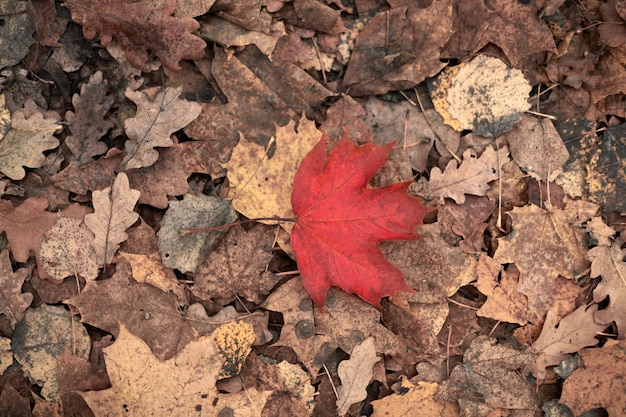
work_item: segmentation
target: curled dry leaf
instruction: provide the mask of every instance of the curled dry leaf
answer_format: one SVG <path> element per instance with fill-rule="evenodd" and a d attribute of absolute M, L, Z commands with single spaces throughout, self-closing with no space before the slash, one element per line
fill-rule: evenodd
<path fill-rule="evenodd" d="M 105 265 L 110 263 L 120 244 L 127 239 L 126 229 L 136 222 L 139 217 L 138 213 L 134 212 L 134 208 L 140 195 L 139 191 L 130 189 L 128 177 L 125 173 L 119 173 L 112 186 L 100 191 L 93 191 L 92 196 L 95 213 L 86 215 L 84 220 L 86 225 L 94 234 L 93 247 L 96 253 L 96 258 L 99 265 Z"/>

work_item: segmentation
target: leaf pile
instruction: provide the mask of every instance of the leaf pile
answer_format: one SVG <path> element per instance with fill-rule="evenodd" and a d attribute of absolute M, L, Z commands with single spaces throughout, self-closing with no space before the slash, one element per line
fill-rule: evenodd
<path fill-rule="evenodd" d="M 0 45 L 0 415 L 341 416 L 429 415 L 450 417 L 580 415 L 598 407 L 611 417 L 626 415 L 623 378 L 626 319 L 625 170 L 626 12 L 620 1 L 435 0 L 431 1 L 241 1 L 1 0 Z"/>

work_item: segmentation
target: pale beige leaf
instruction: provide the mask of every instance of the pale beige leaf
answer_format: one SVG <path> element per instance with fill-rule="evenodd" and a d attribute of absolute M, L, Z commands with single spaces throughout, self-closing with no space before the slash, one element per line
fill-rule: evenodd
<path fill-rule="evenodd" d="M 141 417 L 156 416 L 190 416 L 198 414 L 197 406 L 206 411 L 207 415 L 216 415 L 209 411 L 214 409 L 213 402 L 217 393 L 215 386 L 216 380 L 223 363 L 213 343 L 213 338 L 209 336 L 190 342 L 177 356 L 165 361 L 160 361 L 151 351 L 144 341 L 130 333 L 121 323 L 119 334 L 114 344 L 104 349 L 105 362 L 112 387 L 106 390 L 85 392 L 80 393 L 96 416 L 114 416 L 125 415 Z"/>
<path fill-rule="evenodd" d="M 480 55 L 467 64 L 462 65 L 447 92 L 447 100 L 450 105 L 447 110 L 452 117 L 458 120 L 462 129 L 473 130 L 476 135 L 491 137 L 496 137 L 510 130 L 520 119 L 522 113 L 530 108 L 528 100 L 531 87 L 520 70 L 508 66 L 498 58 Z"/>
<path fill-rule="evenodd" d="M 95 212 L 86 215 L 84 220 L 86 225 L 94 234 L 93 246 L 95 250 L 98 264 L 105 265 L 110 263 L 120 244 L 127 239 L 126 229 L 136 222 L 139 217 L 138 213 L 133 211 L 141 191 L 130 189 L 128 177 L 125 173 L 119 173 L 116 178 L 112 187 L 108 187 L 103 190 L 93 191 L 92 198 Z"/>
<path fill-rule="evenodd" d="M 337 400 L 338 414 L 343 415 L 347 412 L 350 406 L 363 400 L 367 397 L 366 389 L 369 384 L 373 374 L 372 366 L 381 359 L 376 354 L 375 342 L 373 337 L 369 337 L 360 344 L 354 347 L 349 360 L 342 361 L 338 367 L 338 375 L 342 383 L 337 389 L 338 398 Z"/>
<path fill-rule="evenodd" d="M 25 174 L 23 167 L 36 168 L 41 167 L 45 161 L 45 157 L 42 152 L 55 148 L 59 145 L 59 141 L 52 134 L 61 128 L 55 118 L 46 118 L 40 113 L 33 114 L 30 118 L 26 119 L 22 111 L 17 111 L 12 115 L 11 128 L 0 141 L 0 171 L 8 177 L 14 180 L 20 180 L 24 178 Z"/>
<path fill-rule="evenodd" d="M 33 299 L 33 295 L 28 292 L 22 293 L 22 286 L 29 273 L 28 268 L 19 268 L 14 272 L 12 268 L 8 249 L 3 249 L 0 253 L 0 313 L 10 320 L 11 328 L 15 328 L 15 324 L 23 318 L 24 312 L 31 303 Z"/>
<path fill-rule="evenodd" d="M 450 161 L 443 172 L 437 166 L 431 170 L 430 179 L 426 187 L 426 191 L 421 193 L 428 197 L 438 197 L 442 205 L 445 197 L 451 198 L 458 204 L 464 204 L 466 194 L 481 196 L 485 195 L 489 188 L 488 183 L 498 178 L 499 170 L 508 160 L 508 149 L 504 146 L 497 151 L 489 146 L 479 158 L 469 149 L 463 153 L 463 161 L 459 167 L 455 159 Z"/>
<path fill-rule="evenodd" d="M 284 360 L 279 363 L 276 366 L 279 371 L 280 377 L 285 390 L 291 393 L 296 398 L 303 403 L 303 404 L 310 414 L 313 410 L 315 405 L 315 389 L 311 383 L 311 375 L 298 364 L 292 364 Z"/>
<path fill-rule="evenodd" d="M 156 162 L 159 156 L 154 147 L 171 147 L 174 143 L 170 137 L 175 132 L 185 127 L 200 115 L 202 108 L 198 103 L 187 101 L 179 98 L 182 87 L 173 88 L 169 87 L 162 91 L 158 91 L 155 95 L 155 90 L 135 91 L 127 90 L 125 96 L 137 104 L 137 113 L 135 117 L 126 120 L 124 128 L 129 139 L 125 144 L 126 154 L 122 162 L 123 170 L 150 166 Z"/>
<path fill-rule="evenodd" d="M 618 331 L 619 339 L 624 339 L 626 332 L 626 263 L 624 259 L 626 255 L 626 249 L 622 249 L 623 241 L 621 238 L 616 240 L 610 247 L 606 246 L 597 246 L 588 251 L 588 256 L 591 261 L 591 277 L 594 278 L 601 276 L 602 279 L 593 292 L 594 301 L 601 302 L 608 296 L 609 302 L 608 307 L 600 311 L 595 314 L 595 319 L 599 324 L 607 325 L 615 321 Z"/>
<path fill-rule="evenodd" d="M 80 219 L 60 217 L 42 238 L 40 246 L 40 260 L 47 273 L 55 279 L 60 280 L 69 276 L 81 276 L 89 281 L 93 280 L 97 277 L 98 269 L 95 252 L 92 246 L 93 234 Z"/>
<path fill-rule="evenodd" d="M 302 160 L 320 139 L 322 134 L 315 126 L 314 122 L 301 117 L 297 131 L 292 122 L 283 127 L 276 127 L 276 150 L 271 158 L 267 157 L 266 149 L 241 137 L 238 145 L 234 148 L 230 161 L 223 166 L 228 170 L 228 177 L 230 188 L 229 196 L 235 209 L 249 218 L 265 218 L 269 217 L 294 218 L 291 202 L 291 196 L 295 174 Z M 276 224 L 276 221 L 261 221 L 267 224 Z"/>
<path fill-rule="evenodd" d="M 545 379 L 546 367 L 559 364 L 570 353 L 574 353 L 588 346 L 595 346 L 600 341 L 594 337 L 607 327 L 604 325 L 599 325 L 594 322 L 594 315 L 599 307 L 595 304 L 588 308 L 584 305 L 565 317 L 557 324 L 557 313 L 551 310 L 547 314 L 540 336 L 531 346 L 541 354 L 536 360 L 535 375 L 538 379 Z"/>

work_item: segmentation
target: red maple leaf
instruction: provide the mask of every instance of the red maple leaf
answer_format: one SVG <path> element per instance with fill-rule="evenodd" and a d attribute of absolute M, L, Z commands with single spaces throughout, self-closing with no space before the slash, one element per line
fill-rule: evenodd
<path fill-rule="evenodd" d="M 379 147 L 372 142 L 358 147 L 345 137 L 341 139 L 327 157 L 325 143 L 327 138 L 323 137 L 303 160 L 296 174 L 291 200 L 297 219 L 291 237 L 291 245 L 306 289 L 317 306 L 323 306 L 327 292 L 331 285 L 339 287 L 348 292 L 356 294 L 369 303 L 378 306 L 382 297 L 393 295 L 400 291 L 413 291 L 404 280 L 404 274 L 395 266 L 386 260 L 378 246 L 381 241 L 418 239 L 414 228 L 422 223 L 424 215 L 433 209 L 422 206 L 419 200 L 405 193 L 410 183 L 397 183 L 390 186 L 378 188 L 367 188 L 368 182 L 385 163 L 394 143 Z"/>

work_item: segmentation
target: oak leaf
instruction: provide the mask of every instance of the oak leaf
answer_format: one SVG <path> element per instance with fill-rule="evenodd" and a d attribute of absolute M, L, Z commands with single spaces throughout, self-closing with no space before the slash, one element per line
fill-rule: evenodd
<path fill-rule="evenodd" d="M 40 259 L 44 268 L 54 279 L 59 280 L 69 276 L 80 276 L 89 281 L 94 281 L 98 274 L 98 268 L 95 251 L 91 244 L 93 235 L 80 219 L 59 217 L 53 226 L 45 234 L 41 240 L 40 249 Z"/>
<path fill-rule="evenodd" d="M 175 88 L 168 87 L 163 91 L 157 88 L 141 91 L 132 91 L 127 89 L 125 96 L 137 104 L 137 114 L 132 118 L 126 120 L 124 127 L 129 139 L 125 144 L 126 154 L 121 165 L 124 170 L 149 166 L 155 163 L 160 155 L 154 147 L 168 147 L 175 145 L 170 136 L 175 132 L 183 128 L 196 119 L 202 110 L 200 104 L 179 98 L 183 88 L 179 87 Z"/>
<path fill-rule="evenodd" d="M 546 367 L 559 364 L 570 353 L 575 353 L 588 346 L 594 346 L 600 341 L 594 337 L 607 327 L 595 323 L 593 318 L 598 308 L 596 303 L 588 308 L 584 305 L 560 320 L 557 328 L 557 313 L 551 310 L 547 314 L 541 334 L 532 345 L 533 349 L 540 352 L 540 356 L 536 359 L 535 376 L 540 379 L 545 379 Z"/>
<path fill-rule="evenodd" d="M 322 139 L 303 160 L 296 174 L 291 202 L 297 219 L 291 237 L 291 244 L 305 287 L 318 307 L 322 307 L 328 290 L 332 284 L 348 292 L 356 294 L 371 304 L 379 305 L 382 297 L 393 295 L 400 291 L 413 291 L 405 282 L 403 272 L 387 261 L 377 245 L 383 240 L 417 240 L 415 229 L 431 209 L 423 207 L 418 199 L 406 194 L 409 183 L 400 183 L 378 188 L 367 188 L 368 182 L 385 163 L 394 143 L 384 146 L 378 146 L 372 143 L 358 147 L 345 137 L 326 155 L 326 137 Z"/>
<path fill-rule="evenodd" d="M 437 166 L 431 170 L 429 182 L 421 180 L 419 186 L 424 187 L 424 191 L 418 191 L 418 194 L 428 197 L 438 197 L 442 205 L 445 198 L 451 198 L 458 204 L 463 204 L 465 200 L 465 194 L 469 194 L 481 196 L 485 195 L 489 188 L 488 183 L 498 178 L 500 169 L 508 160 L 508 150 L 505 146 L 496 151 L 490 146 L 478 157 L 468 148 L 463 154 L 463 162 L 459 165 L 455 159 L 450 161 L 443 172 Z"/>
<path fill-rule="evenodd" d="M 623 240 L 619 237 L 610 247 L 606 246 L 597 246 L 588 251 L 588 256 L 591 261 L 591 277 L 594 278 L 601 276 L 602 280 L 598 284 L 593 293 L 594 301 L 601 302 L 608 297 L 609 301 L 608 307 L 595 313 L 595 318 L 599 324 L 607 325 L 615 321 L 620 339 L 624 338 L 626 334 L 626 307 L 624 304 L 626 300 L 626 263 L 624 259 L 626 255 L 626 249 L 622 249 Z"/>
<path fill-rule="evenodd" d="M 339 363 L 337 373 L 343 384 L 337 388 L 337 392 L 338 396 L 337 400 L 338 414 L 342 415 L 346 414 L 350 406 L 363 400 L 367 397 L 367 393 L 366 389 L 369 384 L 373 374 L 372 369 L 373 365 L 381 359 L 376 354 L 375 342 L 373 338 L 369 337 L 360 344 L 354 347 L 352 351 L 349 359 Z"/>
<path fill-rule="evenodd" d="M 84 165 L 93 161 L 93 156 L 100 155 L 106 152 L 108 148 L 104 142 L 99 141 L 114 125 L 113 121 L 106 117 L 114 101 L 114 97 L 107 94 L 107 81 L 103 79 L 103 73 L 99 71 L 90 77 L 88 82 L 82 85 L 80 89 L 80 94 L 74 94 L 72 101 L 74 111 L 68 111 L 65 116 L 72 135 L 65 137 L 65 143 L 71 151 L 78 166 Z"/>
<path fill-rule="evenodd" d="M 30 292 L 22 293 L 21 289 L 24 282 L 29 273 L 28 268 L 19 268 L 14 272 L 12 268 L 8 249 L 3 249 L 0 253 L 0 313 L 8 318 L 12 329 L 23 318 L 24 312 L 32 302 L 33 296 Z"/>
<path fill-rule="evenodd" d="M 100 191 L 93 191 L 92 196 L 95 213 L 86 215 L 84 221 L 86 225 L 94 234 L 93 246 L 98 264 L 105 265 L 110 263 L 120 244 L 128 238 L 125 230 L 138 220 L 139 214 L 133 211 L 140 194 L 137 190 L 130 189 L 128 177 L 125 173 L 119 173 L 112 186 Z"/>
<path fill-rule="evenodd" d="M 55 148 L 59 145 L 59 141 L 52 135 L 61 128 L 54 117 L 44 118 L 44 114 L 36 113 L 28 118 L 25 117 L 24 112 L 20 110 L 12 115 L 11 127 L 0 141 L 0 171 L 8 177 L 14 180 L 22 180 L 26 174 L 23 167 L 36 168 L 41 167 L 45 161 L 45 157 L 42 152 Z"/>
<path fill-rule="evenodd" d="M 63 3 L 70 9 L 73 20 L 82 25 L 85 38 L 92 40 L 99 31 L 101 44 L 106 47 L 114 37 L 122 47 L 130 63 L 141 70 L 148 64 L 148 50 L 154 53 L 164 65 L 173 70 L 180 70 L 179 60 L 184 59 L 201 59 L 204 55 L 205 42 L 192 34 L 200 25 L 192 18 L 171 16 L 176 7 L 176 0 L 167 0 L 128 2 L 123 0 L 87 0 L 75 1 L 71 0 Z"/>

